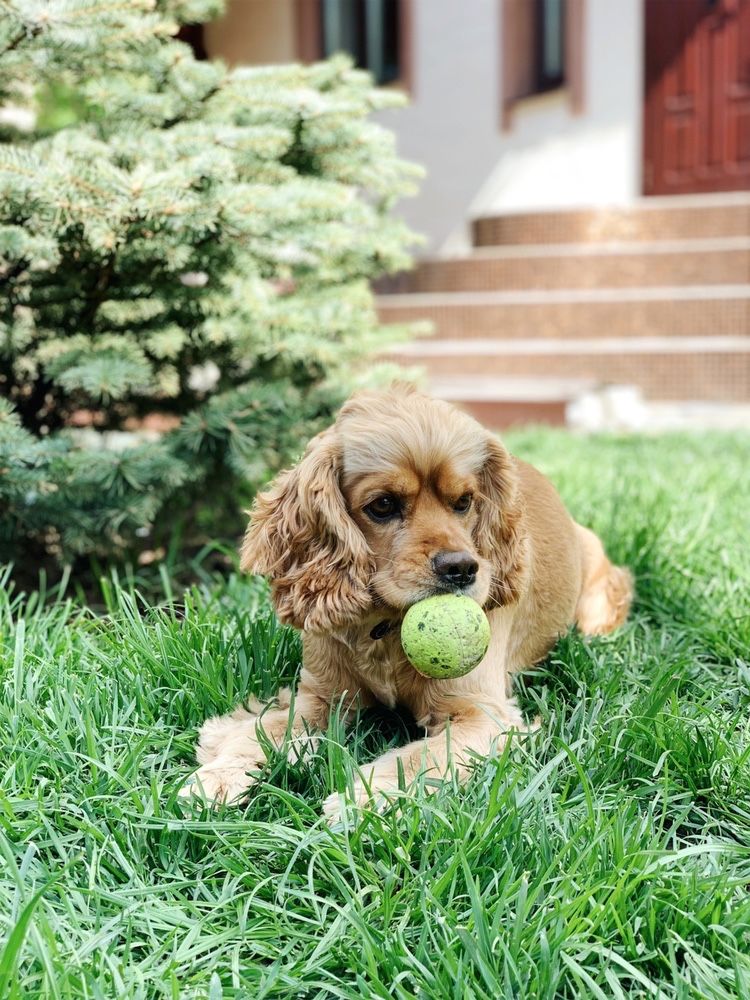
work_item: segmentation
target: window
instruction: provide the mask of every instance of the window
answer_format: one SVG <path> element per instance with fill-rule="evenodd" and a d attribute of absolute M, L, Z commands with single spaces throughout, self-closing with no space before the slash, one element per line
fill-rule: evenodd
<path fill-rule="evenodd" d="M 535 0 L 533 6 L 535 42 L 534 49 L 534 62 L 533 93 L 539 93 L 562 86 L 565 80 L 564 21 L 565 0 Z"/>
<path fill-rule="evenodd" d="M 322 54 L 326 57 L 340 51 L 349 52 L 359 67 L 369 70 L 378 84 L 390 83 L 401 78 L 402 25 L 399 0 L 321 0 L 321 15 Z"/>
<path fill-rule="evenodd" d="M 582 58 L 583 0 L 501 0 L 502 62 L 502 123 L 504 128 L 510 127 L 513 107 L 522 98 L 566 87 L 568 92 L 573 113 L 582 111 Z"/>

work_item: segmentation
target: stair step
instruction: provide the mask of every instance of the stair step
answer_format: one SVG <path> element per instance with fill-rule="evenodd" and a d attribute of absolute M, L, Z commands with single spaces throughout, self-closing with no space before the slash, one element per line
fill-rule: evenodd
<path fill-rule="evenodd" d="M 627 288 L 421 293 L 378 296 L 377 305 L 381 321 L 387 323 L 408 323 L 428 319 L 434 324 L 436 337 L 451 339 L 542 337 L 546 338 L 601 337 L 617 332 L 618 336 L 743 335 L 750 333 L 750 285 L 666 286 Z"/>
<path fill-rule="evenodd" d="M 537 290 L 634 286 L 736 284 L 750 282 L 750 236 L 639 243 L 587 243 L 479 248 L 465 258 L 421 260 L 413 271 L 405 272 L 390 279 L 380 288 L 393 293 L 442 293 L 494 290 Z"/>
<path fill-rule="evenodd" d="M 423 340 L 392 349 L 389 356 L 395 360 L 424 366 L 432 379 L 441 380 L 476 376 L 479 371 L 486 380 L 495 377 L 533 380 L 552 377 L 583 382 L 632 384 L 640 387 L 647 398 L 669 400 L 715 400 L 744 402 L 750 398 L 750 337 L 709 337 L 637 337 L 575 338 L 564 341 L 537 338 L 514 341 L 457 339 L 452 341 Z"/>
<path fill-rule="evenodd" d="M 455 404 L 489 427 L 500 429 L 518 424 L 541 423 L 563 426 L 566 422 L 568 404 L 595 387 L 595 382 L 588 379 L 572 378 L 537 377 L 436 376 L 430 379 L 429 390 L 431 394 Z"/>
<path fill-rule="evenodd" d="M 534 424 L 564 427 L 567 423 L 568 407 L 571 400 L 528 400 L 505 400 L 489 401 L 475 400 L 469 397 L 465 399 L 450 399 L 452 403 L 471 415 L 485 427 L 495 430 L 502 430 L 510 427 Z M 438 398 L 447 398 L 430 386 L 429 392 Z"/>
<path fill-rule="evenodd" d="M 469 399 L 485 402 L 503 401 L 508 402 L 552 402 L 567 401 L 595 387 L 596 380 L 581 378 L 503 376 L 470 376 L 452 375 L 447 377 L 436 376 L 430 381 L 431 389 L 442 398 L 451 401 Z"/>
<path fill-rule="evenodd" d="M 710 353 L 731 353 L 740 355 L 750 353 L 750 335 L 722 335 L 718 336 L 678 336 L 624 337 L 610 336 L 595 338 L 517 338 L 513 340 L 491 339 L 459 339 L 451 340 L 428 338 L 394 346 L 389 353 L 403 357 L 457 357 L 462 358 L 495 356 L 500 357 L 533 355 L 548 356 L 590 354 L 655 353 L 659 354 Z"/>
<path fill-rule="evenodd" d="M 728 194 L 646 199 L 630 207 L 597 208 L 516 213 L 478 218 L 472 224 L 474 246 L 577 242 L 611 240 L 654 240 L 727 236 L 746 236 L 750 231 L 750 192 L 733 192 Z"/>
<path fill-rule="evenodd" d="M 473 222 L 475 249 L 465 258 L 424 260 L 413 272 L 392 278 L 377 301 L 381 320 L 389 324 L 431 320 L 435 335 L 392 350 L 390 358 L 426 367 L 435 390 L 499 427 L 516 418 L 563 422 L 566 406 L 587 385 L 635 385 L 651 400 L 746 402 L 750 399 L 750 191 L 706 195 L 646 199 L 629 208 L 554 210 L 481 218 Z"/>

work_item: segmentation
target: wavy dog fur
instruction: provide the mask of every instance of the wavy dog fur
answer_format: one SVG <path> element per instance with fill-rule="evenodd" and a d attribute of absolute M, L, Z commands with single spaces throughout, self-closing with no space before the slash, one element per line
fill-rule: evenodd
<path fill-rule="evenodd" d="M 364 539 L 348 515 L 339 483 L 341 471 L 340 449 L 335 433 L 330 429 L 312 439 L 301 462 L 294 468 L 280 474 L 270 490 L 258 495 L 250 524 L 241 551 L 242 569 L 271 577 L 275 609 L 280 620 L 304 630 L 327 630 L 344 621 L 354 619 L 369 606 L 368 582 L 372 569 L 372 559 Z"/>
<path fill-rule="evenodd" d="M 242 709 L 204 723 L 199 738 L 197 788 L 213 802 L 243 796 L 265 759 L 259 725 L 272 742 L 280 745 L 289 733 L 295 753 L 312 730 L 325 728 L 331 704 L 343 705 L 347 714 L 376 702 L 409 708 L 427 737 L 386 754 L 365 768 L 354 790 L 356 803 L 397 790 L 400 768 L 409 779 L 425 771 L 442 776 L 451 768 L 465 774 L 473 753 L 488 754 L 513 730 L 528 731 L 511 694 L 511 675 L 543 658 L 561 633 L 574 623 L 588 634 L 609 632 L 625 621 L 632 598 L 631 573 L 610 563 L 597 536 L 571 519 L 550 483 L 533 468 L 510 455 L 500 441 L 463 412 L 402 385 L 386 392 L 359 392 L 346 403 L 333 426 L 312 440 L 298 466 L 282 473 L 256 500 L 242 548 L 242 569 L 270 576 L 278 618 L 303 630 L 304 663 L 294 703 L 281 691 L 276 707 Z M 464 678 L 437 680 L 421 676 L 408 664 L 401 649 L 397 625 L 410 604 L 445 589 L 464 592 L 484 606 L 491 624 L 491 645 L 482 663 Z M 448 583 L 438 574 L 436 556 L 460 557 L 469 569 L 464 580 Z M 342 802 L 334 795 L 323 806 L 330 819 L 338 817 Z M 394 516 L 374 517 L 372 504 L 384 503 L 394 505 Z M 374 626 L 391 625 L 385 637 L 372 638 Z"/>

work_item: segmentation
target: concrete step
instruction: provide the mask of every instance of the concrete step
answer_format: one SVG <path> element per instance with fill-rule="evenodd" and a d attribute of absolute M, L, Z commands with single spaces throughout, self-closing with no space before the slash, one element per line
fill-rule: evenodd
<path fill-rule="evenodd" d="M 377 302 L 381 322 L 404 323 L 427 319 L 433 323 L 436 337 L 450 339 L 604 337 L 616 332 L 619 337 L 637 336 L 744 335 L 750 333 L 750 285 L 705 285 L 701 286 L 669 286 L 541 291 L 497 291 L 403 294 L 379 296 Z"/>
<path fill-rule="evenodd" d="M 675 285 L 740 284 L 750 282 L 750 236 L 667 241 L 555 244 L 479 248 L 465 258 L 421 260 L 413 271 L 397 274 L 380 285 L 381 291 L 392 293 L 439 293 L 496 290 L 601 288 L 606 287 Z"/>
<path fill-rule="evenodd" d="M 648 399 L 675 400 L 714 400 L 744 402 L 750 401 L 750 336 L 706 336 L 570 338 L 562 341 L 554 338 L 519 338 L 514 341 L 490 339 L 421 340 L 392 349 L 389 357 L 402 363 L 423 366 L 433 379 L 452 379 L 476 376 L 532 380 L 551 378 L 606 384 L 611 383 L 636 385 Z"/>
<path fill-rule="evenodd" d="M 594 208 L 517 213 L 479 218 L 472 223 L 473 241 L 476 246 L 627 240 L 641 241 L 703 238 L 721 236 L 746 236 L 750 231 L 750 192 L 733 192 L 717 194 L 644 199 L 631 207 Z"/>
<path fill-rule="evenodd" d="M 540 423 L 558 426 L 565 426 L 570 404 L 595 388 L 595 382 L 582 378 L 475 376 L 438 375 L 430 378 L 428 387 L 431 394 L 451 402 L 468 412 L 486 426 L 495 429 L 530 423 Z"/>
<path fill-rule="evenodd" d="M 431 378 L 427 387 L 433 395 L 447 400 L 469 412 L 490 428 L 501 430 L 514 425 L 528 423 L 564 424 L 579 431 L 597 431 L 662 433 L 668 431 L 717 429 L 750 431 L 750 403 L 694 400 L 646 401 L 636 386 L 611 384 L 603 386 L 580 379 L 557 379 L 552 377 L 526 378 L 476 376 L 448 376 Z"/>

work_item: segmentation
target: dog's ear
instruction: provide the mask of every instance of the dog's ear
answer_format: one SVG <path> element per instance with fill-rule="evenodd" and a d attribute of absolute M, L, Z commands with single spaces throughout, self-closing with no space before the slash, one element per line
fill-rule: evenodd
<path fill-rule="evenodd" d="M 526 563 L 526 537 L 519 494 L 518 476 L 512 458 L 497 438 L 488 434 L 486 458 L 480 473 L 480 490 L 478 498 L 478 516 L 474 534 L 478 552 L 492 564 L 493 576 L 490 598 L 500 605 L 514 603 L 521 594 Z"/>
<path fill-rule="evenodd" d="M 341 457 L 333 429 L 328 429 L 311 441 L 302 460 L 295 468 L 281 473 L 266 492 L 258 494 L 241 550 L 241 569 L 271 577 L 273 599 L 279 620 L 305 630 L 325 631 L 356 619 L 370 604 L 368 585 L 373 568 L 371 554 L 363 535 L 348 513 L 339 483 Z"/>

